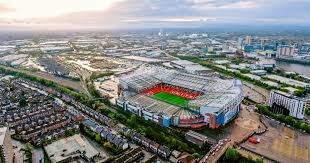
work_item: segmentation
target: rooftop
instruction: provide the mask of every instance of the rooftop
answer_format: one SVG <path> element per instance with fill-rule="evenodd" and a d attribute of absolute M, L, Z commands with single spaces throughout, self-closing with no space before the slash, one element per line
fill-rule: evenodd
<path fill-rule="evenodd" d="M 78 155 L 76 154 L 82 155 L 83 152 L 85 152 L 84 156 L 88 158 L 92 158 L 100 153 L 94 148 L 94 147 L 90 145 L 91 144 L 80 136 L 82 135 L 77 134 L 70 137 L 63 139 L 57 141 L 44 147 L 48 155 L 52 162 L 59 162 L 67 158 L 74 156 Z"/>
<path fill-rule="evenodd" d="M 7 127 L 1 127 L 0 130 L 0 145 L 4 145 L 3 144 L 5 138 L 5 135 L 7 131 Z"/>
<path fill-rule="evenodd" d="M 175 70 L 170 70 L 159 67 L 143 67 L 131 74 L 120 78 L 121 83 L 126 84 L 130 87 L 136 90 L 141 90 L 152 86 L 159 83 L 165 83 L 174 85 L 185 88 L 189 88 L 189 89 L 202 92 L 206 92 L 221 91 L 230 88 L 234 85 L 234 80 L 224 80 L 219 78 L 209 77 L 200 76 L 186 73 L 179 72 Z"/>
<path fill-rule="evenodd" d="M 137 94 L 137 95 L 126 98 L 130 101 L 129 102 L 142 107 L 149 112 L 154 113 L 155 113 L 158 115 L 162 115 L 168 117 L 170 117 L 180 109 L 179 107 L 154 99 L 144 95 Z"/>
<path fill-rule="evenodd" d="M 300 87 L 310 87 L 310 84 L 308 83 L 303 82 L 288 78 L 276 75 L 267 75 L 266 77 L 271 79 L 279 81 L 283 83 L 289 84 L 290 85 Z"/>

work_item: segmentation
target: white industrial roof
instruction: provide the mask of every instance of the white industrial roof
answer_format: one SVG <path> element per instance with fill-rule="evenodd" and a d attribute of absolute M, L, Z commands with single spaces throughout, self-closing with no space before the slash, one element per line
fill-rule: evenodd
<path fill-rule="evenodd" d="M 90 145 L 90 143 L 86 141 L 78 134 L 77 134 L 70 137 L 59 140 L 50 144 L 45 147 L 45 149 L 48 155 L 52 162 L 58 162 L 63 160 L 67 158 L 72 156 L 75 152 L 80 151 L 82 154 L 84 150 L 85 151 L 85 155 L 87 158 L 91 158 L 95 156 L 100 153 L 94 148 L 94 147 Z"/>
<path fill-rule="evenodd" d="M 0 145 L 3 145 L 5 137 L 5 135 L 7 131 L 7 127 L 1 127 L 0 130 Z"/>

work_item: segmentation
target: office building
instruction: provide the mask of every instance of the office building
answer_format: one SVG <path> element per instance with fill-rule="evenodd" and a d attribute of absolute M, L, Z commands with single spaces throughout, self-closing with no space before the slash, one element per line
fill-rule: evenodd
<path fill-rule="evenodd" d="M 282 57 L 289 57 L 294 55 L 294 48 L 290 46 L 284 45 L 280 46 L 278 46 L 276 56 L 277 58 Z"/>
<path fill-rule="evenodd" d="M 11 138 L 9 131 L 10 130 L 6 127 L 1 127 L 0 130 L 0 162 L 3 163 L 13 163 L 14 152 L 13 149 Z"/>
<path fill-rule="evenodd" d="M 270 92 L 269 106 L 271 107 L 273 112 L 276 113 L 287 115 L 300 119 L 302 119 L 304 118 L 305 110 L 307 106 L 308 101 L 305 99 L 296 97 L 291 94 L 275 90 L 274 90 Z"/>
<path fill-rule="evenodd" d="M 238 45 L 237 45 L 239 49 L 242 49 L 243 41 L 243 39 L 244 38 L 240 37 L 238 39 Z"/>
<path fill-rule="evenodd" d="M 252 43 L 252 37 L 250 36 L 246 36 L 245 39 L 245 44 L 248 45 Z"/>

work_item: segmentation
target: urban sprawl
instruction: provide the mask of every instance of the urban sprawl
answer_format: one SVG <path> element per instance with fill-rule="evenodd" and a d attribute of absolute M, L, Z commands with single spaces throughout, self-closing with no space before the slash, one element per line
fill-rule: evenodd
<path fill-rule="evenodd" d="M 173 32 L 160 30 L 151 32 L 105 33 L 98 32 L 49 35 L 34 38 L 12 39 L 0 42 L 0 162 L 15 163 L 33 162 L 38 163 L 53 162 L 142 162 L 200 162 L 310 162 L 310 109 L 309 104 L 310 76 L 278 67 L 277 62 L 303 64 L 307 65 L 310 61 L 310 39 L 300 40 L 290 33 L 284 37 L 273 35 L 262 35 L 221 32 Z"/>

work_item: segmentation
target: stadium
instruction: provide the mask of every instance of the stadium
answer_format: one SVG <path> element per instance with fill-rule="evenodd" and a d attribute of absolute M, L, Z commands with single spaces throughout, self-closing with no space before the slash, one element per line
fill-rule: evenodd
<path fill-rule="evenodd" d="M 192 74 L 180 72 L 176 70 L 170 70 L 160 67 L 144 66 L 135 71 L 120 77 L 119 80 L 119 88 L 118 90 L 119 96 L 115 103 L 125 110 L 133 113 L 147 120 L 150 120 L 159 123 L 164 126 L 176 126 L 182 128 L 196 129 L 207 126 L 211 128 L 217 128 L 226 124 L 239 112 L 240 104 L 243 99 L 242 84 L 240 81 L 231 79 L 223 79 L 216 77 L 210 77 L 200 76 Z"/>

